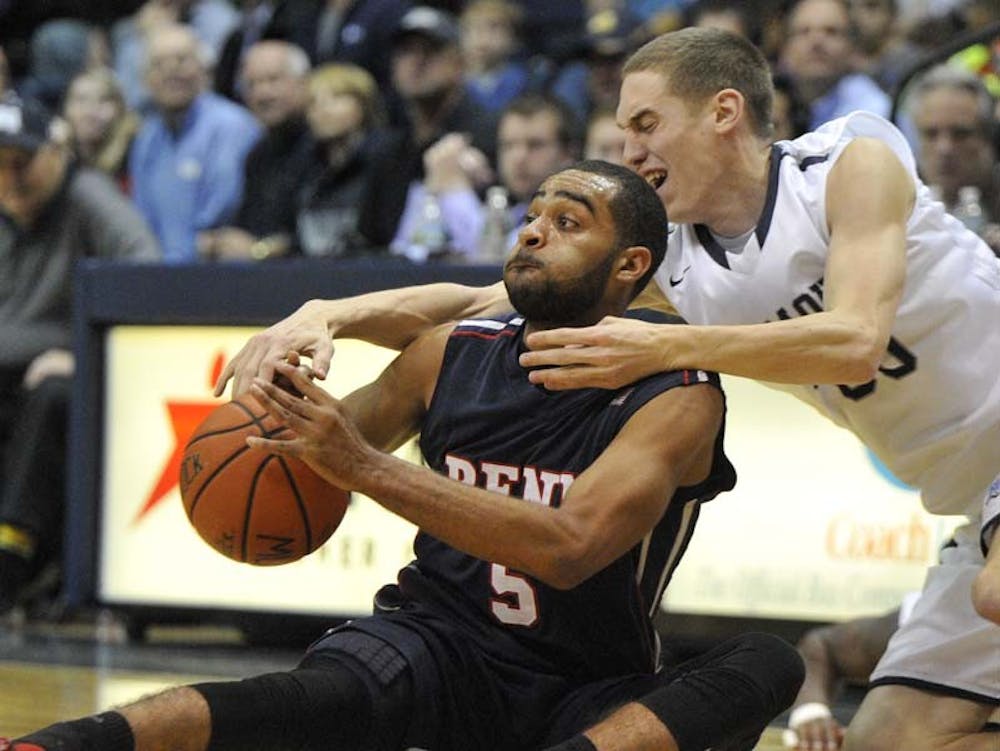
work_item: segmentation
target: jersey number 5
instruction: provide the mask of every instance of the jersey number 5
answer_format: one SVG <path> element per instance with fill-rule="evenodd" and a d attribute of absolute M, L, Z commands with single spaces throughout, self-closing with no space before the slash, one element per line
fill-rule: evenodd
<path fill-rule="evenodd" d="M 491 611 L 498 620 L 505 624 L 526 627 L 534 626 L 538 619 L 538 611 L 536 593 L 530 581 L 523 575 L 511 572 L 507 567 L 491 563 L 491 585 L 494 592 L 498 597 L 491 598 Z"/>

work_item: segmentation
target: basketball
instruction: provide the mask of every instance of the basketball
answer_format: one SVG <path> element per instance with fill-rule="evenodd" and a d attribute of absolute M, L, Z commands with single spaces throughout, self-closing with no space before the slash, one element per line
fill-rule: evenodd
<path fill-rule="evenodd" d="M 286 428 L 280 424 L 251 396 L 243 395 L 216 408 L 196 429 L 186 446 L 181 465 L 179 486 L 187 517 L 203 540 L 220 553 L 234 560 L 260 566 L 280 565 L 294 561 L 316 550 L 333 534 L 344 516 L 350 493 L 328 483 L 299 459 L 271 454 L 246 446 L 247 436 L 281 437 Z"/>

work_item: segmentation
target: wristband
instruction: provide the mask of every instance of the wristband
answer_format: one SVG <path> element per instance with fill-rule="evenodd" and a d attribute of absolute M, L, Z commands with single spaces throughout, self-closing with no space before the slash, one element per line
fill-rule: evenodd
<path fill-rule="evenodd" d="M 809 722 L 820 719 L 827 719 L 832 717 L 832 713 L 826 704 L 819 702 L 808 702 L 793 708 L 789 716 L 788 725 L 790 729 L 795 730 L 802 725 Z"/>

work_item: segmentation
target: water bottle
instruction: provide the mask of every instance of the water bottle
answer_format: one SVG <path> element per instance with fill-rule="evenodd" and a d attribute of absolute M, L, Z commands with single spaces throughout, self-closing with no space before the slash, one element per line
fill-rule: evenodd
<path fill-rule="evenodd" d="M 978 235 L 986 224 L 981 203 L 981 190 L 976 186 L 964 186 L 959 188 L 957 195 L 957 202 L 951 213 L 957 218 L 969 229 Z"/>
<path fill-rule="evenodd" d="M 477 256 L 483 263 L 500 264 L 504 262 L 509 252 L 508 239 L 510 229 L 508 208 L 509 202 L 508 193 L 505 187 L 497 185 L 491 187 L 487 190 L 485 202 L 485 215 L 483 228 L 480 238 Z"/>
<path fill-rule="evenodd" d="M 405 249 L 405 253 L 411 260 L 422 262 L 436 256 L 442 255 L 447 252 L 449 244 L 449 238 L 438 199 L 434 194 L 428 191 L 424 195 L 418 220 L 410 237 L 409 247 Z"/>

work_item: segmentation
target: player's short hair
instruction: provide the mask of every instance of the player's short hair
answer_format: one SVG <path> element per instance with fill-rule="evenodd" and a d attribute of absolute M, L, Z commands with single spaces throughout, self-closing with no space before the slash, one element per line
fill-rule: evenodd
<path fill-rule="evenodd" d="M 361 105 L 363 113 L 363 128 L 368 129 L 382 125 L 387 121 L 384 106 L 377 83 L 369 72 L 359 66 L 347 63 L 329 63 L 315 69 L 309 77 L 309 92 L 319 89 L 330 89 L 339 94 L 346 94 L 354 97 Z"/>
<path fill-rule="evenodd" d="M 728 32 L 711 28 L 691 27 L 664 34 L 645 44 L 628 59 L 623 68 L 623 76 L 638 72 L 651 71 L 664 76 L 669 92 L 693 104 L 700 103 L 724 89 L 734 89 L 743 94 L 755 133 L 764 139 L 771 136 L 773 89 L 770 67 L 762 52 L 744 37 Z"/>
<path fill-rule="evenodd" d="M 632 292 L 633 299 L 644 289 L 662 262 L 666 252 L 668 229 L 666 212 L 655 190 L 639 175 L 626 167 L 601 160 L 584 160 L 572 165 L 569 169 L 595 174 L 611 179 L 618 187 L 608 205 L 615 225 L 616 250 L 634 246 L 643 246 L 650 250 L 652 257 L 650 268 L 637 282 Z"/>

